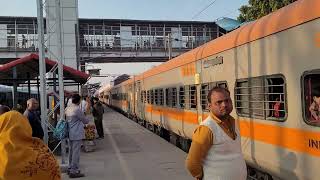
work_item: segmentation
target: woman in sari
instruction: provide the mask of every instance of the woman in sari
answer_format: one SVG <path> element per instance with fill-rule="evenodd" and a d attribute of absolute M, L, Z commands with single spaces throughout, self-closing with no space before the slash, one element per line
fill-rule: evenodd
<path fill-rule="evenodd" d="M 32 137 L 32 130 L 27 119 L 23 115 L 16 111 L 12 111 L 4 113 L 0 117 L 0 180 L 61 180 L 61 175 L 59 166 L 53 154 L 49 150 L 47 146 L 45 145 L 41 139 Z"/>

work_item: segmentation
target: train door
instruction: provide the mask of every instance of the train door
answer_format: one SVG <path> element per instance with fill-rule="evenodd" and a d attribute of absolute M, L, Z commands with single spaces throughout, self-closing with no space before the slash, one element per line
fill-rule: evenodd
<path fill-rule="evenodd" d="M 141 117 L 141 110 L 142 112 L 141 106 L 143 99 L 143 97 L 141 93 L 141 82 L 139 81 L 137 81 L 135 87 L 136 91 L 135 92 L 135 114 L 139 117 Z"/>
<path fill-rule="evenodd" d="M 132 86 L 133 86 L 132 84 L 128 86 L 128 90 L 129 88 L 128 93 L 128 98 L 127 96 L 128 100 L 127 103 L 128 101 L 128 108 L 127 110 L 128 114 L 132 114 L 133 112 L 132 110 L 134 105 L 133 101 L 134 103 L 133 95 L 134 97 L 133 92 L 134 92 Z"/>

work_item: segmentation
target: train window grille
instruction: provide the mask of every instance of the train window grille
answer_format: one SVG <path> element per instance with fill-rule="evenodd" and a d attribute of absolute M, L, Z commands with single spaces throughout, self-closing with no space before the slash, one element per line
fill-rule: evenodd
<path fill-rule="evenodd" d="M 150 90 L 150 100 L 151 98 L 150 104 L 154 104 L 154 91 L 152 90 Z"/>
<path fill-rule="evenodd" d="M 146 95 L 146 91 L 144 89 L 143 94 L 143 103 L 147 103 Z"/>
<path fill-rule="evenodd" d="M 172 97 L 171 102 L 171 107 L 176 107 L 177 105 L 177 92 L 176 88 L 172 88 L 171 91 L 171 99 Z"/>
<path fill-rule="evenodd" d="M 196 109 L 197 107 L 197 95 L 196 86 L 192 86 L 194 85 L 190 86 L 189 87 L 189 103 L 190 103 L 189 105 L 190 109 Z"/>
<path fill-rule="evenodd" d="M 159 93 L 158 89 L 155 89 L 154 92 L 154 103 L 155 105 L 159 105 L 159 99 L 158 95 Z"/>
<path fill-rule="evenodd" d="M 148 90 L 147 93 L 147 100 L 148 104 L 151 104 L 151 96 L 150 98 L 151 94 L 150 90 Z"/>
<path fill-rule="evenodd" d="M 158 89 L 159 105 L 163 106 L 164 103 L 162 102 L 164 102 L 163 89 Z"/>
<path fill-rule="evenodd" d="M 179 86 L 179 104 L 180 108 L 185 108 L 186 107 L 185 96 L 185 87 L 181 86 L 180 88 Z"/>
<path fill-rule="evenodd" d="M 144 99 L 143 95 L 143 91 L 141 91 L 140 94 L 140 100 L 142 104 L 144 102 L 143 97 Z"/>
<path fill-rule="evenodd" d="M 277 75 L 272 76 L 264 76 L 246 79 L 239 80 L 236 82 L 235 93 L 235 107 L 239 116 L 258 118 L 258 119 L 273 120 L 281 121 L 285 120 L 286 116 L 286 104 L 285 81 L 283 76 Z"/>
<path fill-rule="evenodd" d="M 303 92 L 302 99 L 304 121 L 308 124 L 314 126 L 320 126 L 320 108 L 319 104 L 320 98 L 320 70 L 311 70 L 313 71 L 308 71 L 304 73 L 301 79 L 302 81 L 302 88 Z"/>
<path fill-rule="evenodd" d="M 171 97 L 169 97 L 169 88 L 166 88 L 165 91 L 165 105 L 169 107 L 170 106 L 170 102 L 169 102 L 171 99 Z"/>
<path fill-rule="evenodd" d="M 201 96 L 201 102 L 202 110 L 207 111 L 208 111 L 207 104 L 208 106 L 208 103 L 207 96 L 210 89 L 209 85 L 207 82 L 206 84 L 202 84 L 201 87 L 201 92 L 200 90 Z"/>

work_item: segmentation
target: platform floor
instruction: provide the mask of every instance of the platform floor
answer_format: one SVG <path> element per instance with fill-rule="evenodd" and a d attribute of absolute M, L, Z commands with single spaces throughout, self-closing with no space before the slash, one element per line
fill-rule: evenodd
<path fill-rule="evenodd" d="M 87 180 L 161 180 L 165 179 L 182 180 L 191 180 L 193 179 L 186 170 L 184 163 L 186 157 L 186 153 L 148 130 L 115 111 L 107 107 L 103 119 L 105 138 L 100 140 L 95 140 L 96 144 L 96 151 L 88 153 L 82 152 L 80 162 L 80 169 L 86 176 L 78 179 Z M 69 179 L 68 175 L 64 174 L 62 179 Z"/>

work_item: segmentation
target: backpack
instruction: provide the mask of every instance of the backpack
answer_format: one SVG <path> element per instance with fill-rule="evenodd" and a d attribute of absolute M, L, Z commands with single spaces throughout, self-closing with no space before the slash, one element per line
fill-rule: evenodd
<path fill-rule="evenodd" d="M 59 140 L 60 140 L 64 139 L 68 137 L 68 124 L 66 120 L 62 119 L 60 119 L 57 124 L 56 127 L 53 132 L 53 137 Z"/>

